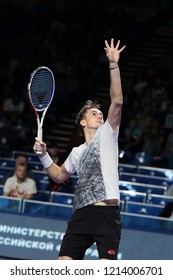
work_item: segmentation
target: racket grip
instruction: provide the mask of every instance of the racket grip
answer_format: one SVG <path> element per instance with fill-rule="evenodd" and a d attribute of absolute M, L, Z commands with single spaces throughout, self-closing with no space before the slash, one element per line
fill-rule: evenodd
<path fill-rule="evenodd" d="M 40 128 L 38 128 L 37 132 L 37 136 L 41 142 L 43 137 L 43 131 L 41 126 Z"/>
<path fill-rule="evenodd" d="M 37 137 L 38 137 L 40 141 L 42 141 L 43 135 L 43 130 L 41 126 L 39 129 L 38 127 L 37 133 Z M 37 154 L 42 154 L 42 152 L 40 151 L 36 151 Z"/>

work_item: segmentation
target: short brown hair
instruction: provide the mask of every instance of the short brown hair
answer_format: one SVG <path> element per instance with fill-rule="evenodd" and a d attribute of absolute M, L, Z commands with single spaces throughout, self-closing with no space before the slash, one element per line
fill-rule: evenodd
<path fill-rule="evenodd" d="M 20 155 L 16 157 L 15 161 L 16 165 L 21 164 L 26 164 L 27 165 L 28 164 L 28 160 L 26 156 Z"/>
<path fill-rule="evenodd" d="M 77 115 L 76 120 L 76 125 L 79 127 L 77 128 L 81 128 L 80 121 L 85 118 L 86 111 L 89 109 L 93 108 L 100 109 L 100 104 L 96 101 L 87 100 L 84 105 L 81 109 Z"/>

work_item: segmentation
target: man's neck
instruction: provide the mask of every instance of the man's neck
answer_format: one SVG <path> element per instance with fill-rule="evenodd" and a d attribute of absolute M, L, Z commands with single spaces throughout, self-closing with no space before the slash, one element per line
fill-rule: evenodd
<path fill-rule="evenodd" d="M 24 182 L 25 178 L 23 179 L 17 178 L 17 183 L 21 183 Z"/>
<path fill-rule="evenodd" d="M 87 146 L 91 141 L 97 129 L 89 129 L 91 130 L 84 131 L 84 135 Z"/>

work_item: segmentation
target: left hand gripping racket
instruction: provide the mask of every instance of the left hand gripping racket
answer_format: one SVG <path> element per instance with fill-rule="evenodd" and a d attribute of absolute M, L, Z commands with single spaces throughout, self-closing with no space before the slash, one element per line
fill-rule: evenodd
<path fill-rule="evenodd" d="M 55 83 L 54 76 L 52 72 L 48 67 L 42 66 L 37 68 L 31 73 L 30 80 L 28 84 L 28 91 L 29 99 L 33 108 L 35 112 L 37 123 L 37 136 L 42 142 L 43 134 L 43 122 L 48 108 L 53 98 L 55 89 Z M 42 112 L 41 119 L 39 116 L 39 112 Z M 37 154 L 40 154 L 42 152 L 37 151 Z"/>

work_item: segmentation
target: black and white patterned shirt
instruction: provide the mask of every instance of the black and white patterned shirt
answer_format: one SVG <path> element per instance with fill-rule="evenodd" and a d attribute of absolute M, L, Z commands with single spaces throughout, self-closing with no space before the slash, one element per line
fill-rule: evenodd
<path fill-rule="evenodd" d="M 109 199 L 119 199 L 118 174 L 118 140 L 119 126 L 114 132 L 112 129 L 108 121 L 108 119 L 95 133 L 93 138 L 89 144 L 84 143 L 78 147 L 74 147 L 65 162 L 65 167 L 68 172 L 72 174 L 76 172 L 78 176 L 78 180 L 77 185 L 75 191 L 74 206 L 74 210 L 78 209 L 97 202 Z"/>

